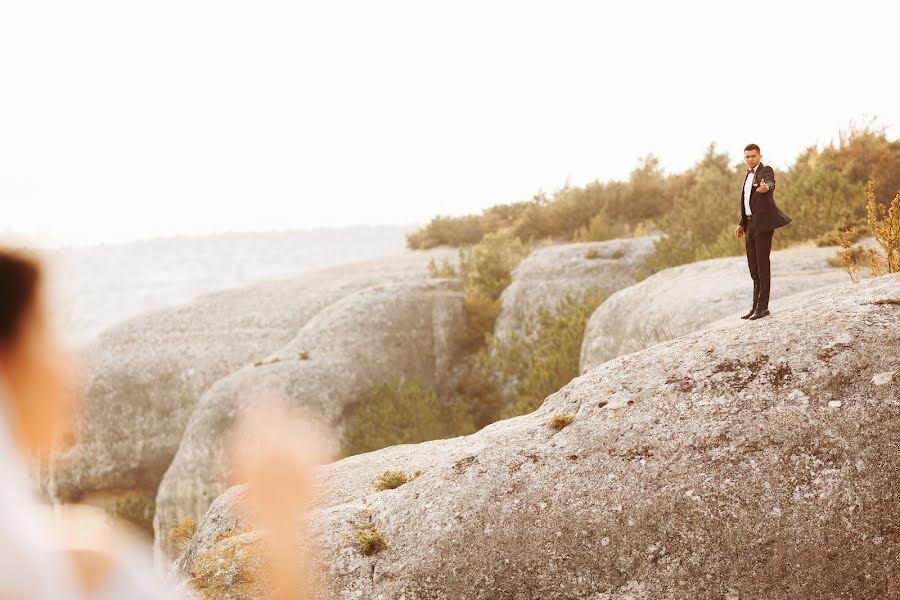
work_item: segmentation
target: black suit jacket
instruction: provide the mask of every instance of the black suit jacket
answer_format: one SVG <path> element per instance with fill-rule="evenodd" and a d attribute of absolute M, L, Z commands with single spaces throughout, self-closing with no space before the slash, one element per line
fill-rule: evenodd
<path fill-rule="evenodd" d="M 775 183 L 774 171 L 771 166 L 766 166 L 760 163 L 755 172 L 749 201 L 751 213 L 755 231 L 760 232 L 772 231 L 777 228 L 787 225 L 791 222 L 791 218 L 780 210 L 777 206 L 774 199 Z M 747 217 L 744 204 L 744 185 L 746 181 L 746 173 L 741 185 L 741 193 L 740 212 L 741 216 L 740 225 L 747 231 Z M 764 179 L 769 190 L 765 193 L 758 193 L 756 189 Z"/>

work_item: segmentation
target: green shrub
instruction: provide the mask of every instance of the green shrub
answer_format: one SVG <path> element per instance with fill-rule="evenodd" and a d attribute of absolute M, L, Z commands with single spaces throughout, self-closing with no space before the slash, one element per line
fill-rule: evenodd
<path fill-rule="evenodd" d="M 866 225 L 866 205 L 861 191 L 871 177 L 886 184 L 880 195 L 873 190 L 876 203 L 888 204 L 894 191 L 900 188 L 900 141 L 889 141 L 883 128 L 872 122 L 840 133 L 837 143 L 832 143 L 819 150 L 814 147 L 804 151 L 784 174 L 778 174 L 777 204 L 794 219 L 789 226 L 779 230 L 774 243 L 774 248 L 783 248 L 799 241 L 811 240 L 821 243 L 832 238 L 834 234 L 855 227 L 860 230 Z"/>
<path fill-rule="evenodd" d="M 466 323 L 461 334 L 462 347 L 467 351 L 474 352 L 486 343 L 486 336 L 493 332 L 494 325 L 501 309 L 500 298 L 501 293 L 511 282 L 513 269 L 530 253 L 531 246 L 514 237 L 507 229 L 499 232 L 489 234 L 477 245 L 460 248 L 459 277 L 465 293 L 464 302 L 466 313 Z"/>
<path fill-rule="evenodd" d="M 657 159 L 651 155 L 641 160 L 626 182 L 617 181 L 606 183 L 593 182 L 582 187 L 567 185 L 550 195 L 539 192 L 528 201 L 491 207 L 481 214 L 458 217 L 439 216 L 407 238 L 408 246 L 413 249 L 423 249 L 445 244 L 459 246 L 477 244 L 486 234 L 509 230 L 513 236 L 524 242 L 541 239 L 596 241 L 625 236 L 663 215 L 670 205 L 673 187 L 663 172 Z"/>
<path fill-rule="evenodd" d="M 355 414 L 350 419 L 342 440 L 342 451 L 347 456 L 371 451 L 398 444 L 414 443 L 468 433 L 473 429 L 464 410 L 455 401 L 446 405 L 441 402 L 433 389 L 424 387 L 413 381 L 406 382 L 395 376 L 375 389 L 369 398 L 359 404 Z"/>
<path fill-rule="evenodd" d="M 438 216 L 423 228 L 412 233 L 407 236 L 407 246 L 412 249 L 427 249 L 443 245 L 459 246 L 465 244 L 474 244 L 481 240 L 483 235 L 482 224 L 482 217 L 475 215 L 467 215 L 460 217 Z"/>
<path fill-rule="evenodd" d="M 522 336 L 517 335 L 493 349 L 494 363 L 503 371 L 505 381 L 516 382 L 513 398 L 507 398 L 501 416 L 510 417 L 531 412 L 540 406 L 546 397 L 561 388 L 579 375 L 581 349 L 585 328 L 588 320 L 605 296 L 598 290 L 593 290 L 579 297 L 570 294 L 565 296 L 553 310 L 542 308 L 538 311 L 537 317 Z"/>
<path fill-rule="evenodd" d="M 140 491 L 131 491 L 116 501 L 114 505 L 107 510 L 107 514 L 113 519 L 123 521 L 132 525 L 138 530 L 152 537 L 153 533 L 153 521 L 155 514 L 155 501 Z"/>
<path fill-rule="evenodd" d="M 480 428 L 497 420 L 533 411 L 550 394 L 556 391 L 579 374 L 580 352 L 586 323 L 603 299 L 602 293 L 594 289 L 580 297 L 570 294 L 563 298 L 553 310 L 543 308 L 529 320 L 524 331 L 502 342 L 494 338 L 472 358 L 467 373 L 458 390 L 459 397 L 463 399 L 475 428 Z"/>
<path fill-rule="evenodd" d="M 717 152 L 715 146 L 710 145 L 703 159 L 682 176 L 670 210 L 661 220 L 659 225 L 665 235 L 657 242 L 654 254 L 648 258 L 648 265 L 655 271 L 705 258 L 740 254 L 742 250 L 740 243 L 732 235 L 738 220 L 737 212 L 739 208 L 735 190 L 740 171 L 731 166 L 728 156 Z"/>
<path fill-rule="evenodd" d="M 590 218 L 589 222 L 585 225 L 580 226 L 575 232 L 574 239 L 579 242 L 602 241 L 608 240 L 617 237 L 617 230 L 613 225 L 605 208 L 604 208 Z"/>

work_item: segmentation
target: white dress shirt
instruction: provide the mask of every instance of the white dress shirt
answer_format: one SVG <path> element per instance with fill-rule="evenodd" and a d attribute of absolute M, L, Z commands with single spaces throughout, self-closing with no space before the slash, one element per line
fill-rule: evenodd
<path fill-rule="evenodd" d="M 756 171 L 759 167 L 759 165 L 748 173 L 745 180 L 744 189 L 744 199 L 745 215 L 751 215 L 750 204 L 750 197 L 752 189 L 752 184 L 754 176 Z"/>

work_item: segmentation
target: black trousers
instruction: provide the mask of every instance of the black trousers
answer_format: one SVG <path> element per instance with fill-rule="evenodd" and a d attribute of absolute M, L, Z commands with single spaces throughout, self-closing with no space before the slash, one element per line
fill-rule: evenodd
<path fill-rule="evenodd" d="M 774 231 L 757 232 L 751 219 L 748 224 L 748 229 L 745 236 L 748 265 L 754 286 L 753 299 L 753 306 L 760 310 L 767 310 L 769 301 L 771 280 L 770 261 L 770 253 Z"/>

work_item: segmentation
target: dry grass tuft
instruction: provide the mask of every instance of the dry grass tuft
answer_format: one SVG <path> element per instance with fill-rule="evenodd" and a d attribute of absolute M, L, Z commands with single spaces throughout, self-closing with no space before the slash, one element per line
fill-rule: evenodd
<path fill-rule="evenodd" d="M 388 470 L 383 473 L 375 480 L 374 485 L 376 491 L 382 491 L 391 489 L 395 489 L 409 482 L 412 479 L 402 471 L 394 470 Z"/>
<path fill-rule="evenodd" d="M 547 425 L 551 428 L 556 431 L 560 431 L 572 423 L 575 419 L 574 415 L 554 415 Z"/>
<path fill-rule="evenodd" d="M 859 279 L 857 275 L 859 268 L 857 257 L 858 253 L 854 251 L 853 244 L 853 240 L 856 239 L 857 232 L 856 228 L 852 227 L 843 232 L 835 234 L 833 239 L 842 249 L 838 251 L 836 257 L 829 258 L 828 262 L 831 266 L 842 267 L 844 271 L 848 273 L 853 283 L 858 283 Z"/>
<path fill-rule="evenodd" d="M 376 527 L 370 526 L 361 527 L 357 528 L 357 543 L 359 552 L 366 556 L 372 556 L 383 550 L 387 547 L 382 533 Z"/>
<path fill-rule="evenodd" d="M 168 538 L 169 542 L 175 544 L 183 549 L 185 547 L 196 532 L 198 527 L 197 521 L 191 517 L 187 517 L 174 526 L 169 531 Z"/>

